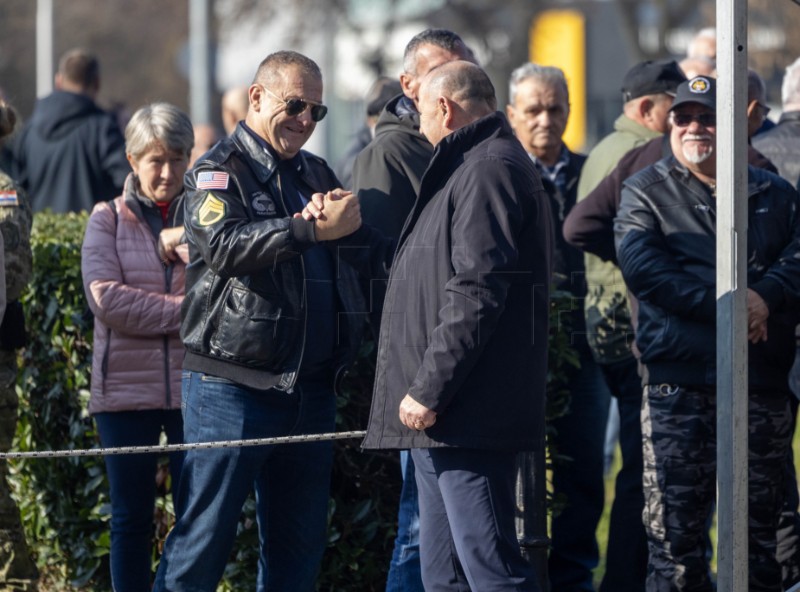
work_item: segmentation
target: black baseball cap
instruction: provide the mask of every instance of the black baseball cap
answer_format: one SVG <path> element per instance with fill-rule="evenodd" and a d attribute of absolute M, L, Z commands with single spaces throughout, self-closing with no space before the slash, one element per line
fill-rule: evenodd
<path fill-rule="evenodd" d="M 713 77 L 698 76 L 679 85 L 677 91 L 676 96 L 671 107 L 671 111 L 682 104 L 691 103 L 698 103 L 716 111 L 716 81 Z"/>
<path fill-rule="evenodd" d="M 627 72 L 623 80 L 622 90 L 624 102 L 646 95 L 662 93 L 675 95 L 678 85 L 686 81 L 686 77 L 675 60 L 649 60 L 638 63 Z"/>

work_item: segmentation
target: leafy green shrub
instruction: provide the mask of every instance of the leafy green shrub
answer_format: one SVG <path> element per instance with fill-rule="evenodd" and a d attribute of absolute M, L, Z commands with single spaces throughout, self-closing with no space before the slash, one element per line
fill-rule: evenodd
<path fill-rule="evenodd" d="M 91 364 L 92 322 L 83 291 L 80 270 L 80 251 L 87 215 L 36 214 L 33 233 L 34 273 L 24 298 L 30 342 L 22 354 L 19 380 L 20 408 L 16 446 L 20 451 L 90 448 L 98 444 L 94 423 L 86 412 Z M 110 508 L 103 459 L 97 456 L 54 460 L 38 459 L 11 462 L 11 485 L 19 505 L 28 540 L 50 591 L 80 589 L 104 592 L 111 589 L 108 565 Z M 396 515 L 401 482 L 397 452 L 361 453 L 358 440 L 337 440 L 329 512 L 329 546 L 321 567 L 318 588 L 321 592 L 338 591 L 369 592 L 383 589 L 396 531 Z M 374 370 L 374 343 L 367 339 L 338 400 L 336 424 L 338 431 L 363 430 L 367 423 Z M 254 589 L 258 556 L 258 540 L 253 497 L 246 502 L 240 523 L 238 537 L 219 590 L 227 592 Z M 563 379 L 575 361 L 565 335 L 550 334 L 549 416 L 565 411 Z M 171 498 L 161 488 L 154 519 L 155 567 L 167 528 L 173 521 Z M 563 295 L 556 295 L 552 309 L 554 317 L 564 305 Z"/>
<path fill-rule="evenodd" d="M 58 216 L 36 215 L 32 238 L 34 269 L 31 283 L 23 298 L 30 342 L 22 354 L 19 380 L 20 410 L 17 433 L 17 446 L 21 451 L 92 447 L 96 441 L 94 425 L 85 412 L 88 395 L 92 326 L 82 286 L 80 268 L 80 249 L 87 216 L 70 214 Z M 38 459 L 13 462 L 11 483 L 19 504 L 23 524 L 39 565 L 47 576 L 78 587 L 94 580 L 100 589 L 111 587 L 105 577 L 109 546 L 108 524 L 108 498 L 102 457 L 88 457 L 50 460 Z"/>

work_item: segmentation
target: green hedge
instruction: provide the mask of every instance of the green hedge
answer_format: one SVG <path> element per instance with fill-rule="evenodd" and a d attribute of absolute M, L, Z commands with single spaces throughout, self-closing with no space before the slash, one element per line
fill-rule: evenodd
<path fill-rule="evenodd" d="M 29 335 L 29 346 L 23 351 L 18 385 L 20 408 L 16 446 L 20 451 L 99 447 L 93 420 L 86 414 L 91 360 L 92 322 L 83 291 L 80 272 L 80 249 L 87 215 L 36 214 L 33 229 L 34 274 L 24 299 Z M 26 534 L 47 590 L 110 590 L 108 562 L 110 509 L 103 460 L 99 456 L 53 460 L 38 459 L 10 462 L 11 486 L 19 505 Z M 397 453 L 361 453 L 358 440 L 335 441 L 336 454 L 329 511 L 329 548 L 325 555 L 318 584 L 319 590 L 365 592 L 383 590 L 396 529 L 395 521 L 401 480 Z M 374 344 L 367 341 L 338 401 L 337 431 L 361 430 L 366 426 L 374 365 Z M 239 524 L 239 536 L 219 590 L 230 592 L 255 588 L 258 543 L 253 498 L 249 499 Z M 564 334 L 552 334 L 551 338 L 550 415 L 562 414 L 568 405 L 562 377 L 575 359 Z M 160 490 L 154 520 L 154 569 L 164 537 L 173 520 L 171 500 L 164 490 L 164 465 L 159 475 Z M 568 299 L 556 298 L 552 313 L 571 305 Z"/>

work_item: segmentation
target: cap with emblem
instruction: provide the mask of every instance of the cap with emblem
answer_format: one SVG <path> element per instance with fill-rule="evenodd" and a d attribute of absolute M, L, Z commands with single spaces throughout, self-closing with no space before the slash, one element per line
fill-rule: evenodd
<path fill-rule="evenodd" d="M 716 111 L 716 80 L 710 77 L 698 76 L 678 86 L 677 93 L 671 108 L 672 110 L 681 105 L 689 103 L 697 103 Z"/>
<path fill-rule="evenodd" d="M 686 77 L 675 60 L 649 60 L 638 63 L 627 72 L 623 80 L 622 90 L 624 103 L 642 96 L 663 93 L 674 95 L 679 84 L 686 81 Z"/>

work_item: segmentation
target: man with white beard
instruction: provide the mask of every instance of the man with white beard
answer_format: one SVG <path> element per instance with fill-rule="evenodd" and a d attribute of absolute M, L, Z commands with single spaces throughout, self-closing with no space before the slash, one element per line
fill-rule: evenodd
<path fill-rule="evenodd" d="M 698 76 L 680 85 L 671 110 L 670 142 L 673 154 L 642 170 L 624 183 L 619 212 L 614 224 L 617 257 L 626 285 L 639 301 L 637 340 L 643 388 L 642 418 L 645 508 L 643 516 L 649 544 L 648 591 L 712 591 L 704 530 L 715 495 L 716 443 L 716 306 L 715 283 L 716 255 L 716 80 Z M 800 317 L 800 194 L 787 182 L 776 175 L 750 166 L 748 170 L 748 214 L 747 275 L 749 414 L 749 591 L 781 591 L 781 569 L 776 559 L 775 532 L 782 501 L 785 460 L 791 439 L 788 376 L 794 357 L 794 329 Z"/>

